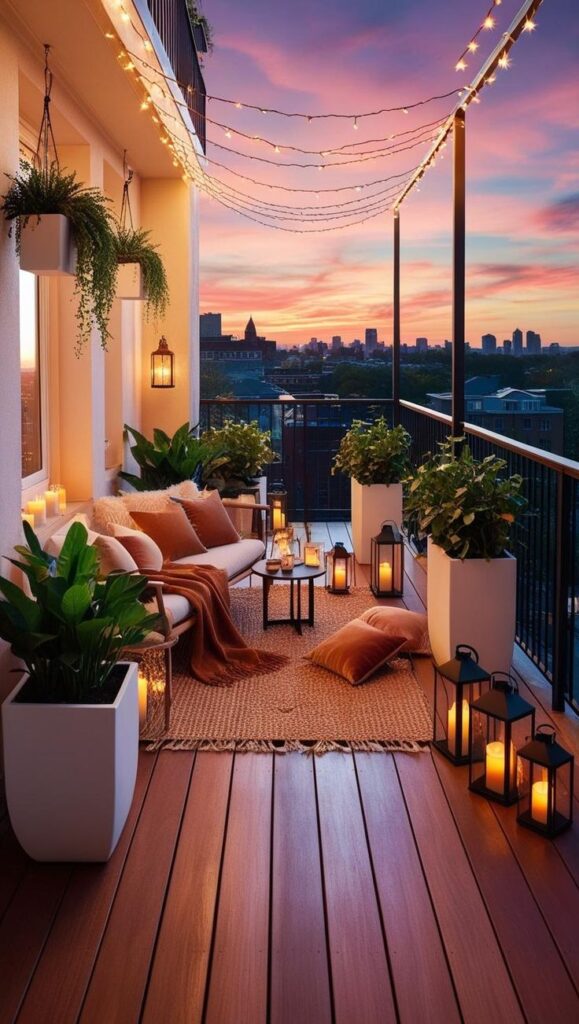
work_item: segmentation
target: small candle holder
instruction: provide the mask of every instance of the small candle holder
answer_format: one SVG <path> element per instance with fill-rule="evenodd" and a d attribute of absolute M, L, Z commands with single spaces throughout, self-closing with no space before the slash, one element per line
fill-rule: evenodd
<path fill-rule="evenodd" d="M 469 760 L 469 733 L 470 703 L 482 695 L 482 687 L 490 683 L 490 675 L 479 663 L 478 653 L 469 645 L 461 644 L 456 646 L 454 658 L 442 665 L 434 664 L 434 718 L 433 743 L 436 748 L 455 765 L 467 764 Z"/>
<path fill-rule="evenodd" d="M 556 742 L 556 732 L 552 726 L 546 724 L 539 726 L 533 738 L 518 751 L 517 765 L 518 797 L 517 823 L 549 838 L 553 838 L 571 826 L 573 817 L 574 756 Z"/>
<path fill-rule="evenodd" d="M 294 555 L 291 553 L 285 553 L 281 555 L 281 571 L 289 573 L 294 570 Z"/>
<path fill-rule="evenodd" d="M 304 565 L 309 568 L 319 568 L 321 564 L 322 552 L 322 545 L 314 542 L 306 542 L 304 546 Z"/>

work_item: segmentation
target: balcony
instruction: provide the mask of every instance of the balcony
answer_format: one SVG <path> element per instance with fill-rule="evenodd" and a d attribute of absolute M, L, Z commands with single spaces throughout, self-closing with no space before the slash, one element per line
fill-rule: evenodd
<path fill-rule="evenodd" d="M 194 27 L 187 11 L 185 0 L 146 0 L 150 13 L 170 62 L 174 75 L 180 86 L 194 127 L 204 152 L 206 148 L 206 90 L 198 55 L 206 45 L 203 34 Z"/>

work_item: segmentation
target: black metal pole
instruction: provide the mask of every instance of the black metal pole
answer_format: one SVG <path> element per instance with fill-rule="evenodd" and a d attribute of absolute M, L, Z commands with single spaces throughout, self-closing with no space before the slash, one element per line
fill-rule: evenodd
<path fill-rule="evenodd" d="M 572 560 L 570 556 L 571 546 L 572 496 L 572 479 L 560 471 L 557 480 L 557 508 L 555 570 L 555 601 L 553 631 L 552 702 L 552 710 L 562 712 L 565 708 L 565 695 L 570 689 L 571 668 L 570 655 L 570 634 L 571 620 L 569 610 L 569 600 L 570 594 L 569 577 Z"/>
<path fill-rule="evenodd" d="M 400 335 L 400 213 L 397 209 L 394 214 L 393 253 L 393 332 L 392 355 L 392 388 L 393 410 L 393 422 L 396 426 L 400 421 L 400 346 L 401 342 Z"/>
<path fill-rule="evenodd" d="M 457 437 L 462 435 L 465 416 L 465 223 L 465 112 L 461 109 L 454 115 L 453 134 L 453 253 L 452 356 L 452 435 Z"/>

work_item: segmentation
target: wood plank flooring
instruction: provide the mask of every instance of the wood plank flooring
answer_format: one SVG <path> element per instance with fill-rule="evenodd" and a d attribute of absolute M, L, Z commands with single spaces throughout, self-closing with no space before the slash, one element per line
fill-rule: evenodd
<path fill-rule="evenodd" d="M 322 756 L 142 751 L 133 809 L 116 851 L 107 865 L 37 865 L 20 852 L 6 820 L 0 821 L 0 1024 L 97 1024 L 390 1024 L 484 1024 L 575 1024 L 579 1019 L 579 832 L 577 826 L 552 843 L 516 826 L 515 812 L 468 794 L 465 768 L 455 769 L 434 751 L 418 755 L 347 752 Z M 524 695 L 537 706 L 538 721 L 553 721 L 566 744 L 579 753 L 578 718 L 549 711 L 549 688 L 521 653 L 514 664 Z M 408 557 L 404 605 L 419 611 L 425 606 L 425 571 L 419 560 Z M 327 544 L 349 539 L 348 523 L 315 524 L 312 537 Z M 430 700 L 432 696 L 432 669 L 428 659 L 415 659 L 415 672 Z M 367 567 L 357 566 L 357 585 L 367 583 Z"/>

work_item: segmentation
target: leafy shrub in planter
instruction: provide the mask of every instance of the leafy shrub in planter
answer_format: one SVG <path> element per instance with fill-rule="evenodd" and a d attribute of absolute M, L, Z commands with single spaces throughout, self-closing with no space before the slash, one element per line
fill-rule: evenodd
<path fill-rule="evenodd" d="M 206 484 L 220 490 L 240 484 L 248 485 L 256 476 L 260 475 L 264 467 L 277 459 L 271 445 L 271 435 L 269 431 L 262 431 L 256 422 L 239 422 L 229 419 L 219 428 L 210 428 L 201 434 L 201 440 L 213 453 L 205 463 L 203 469 L 203 479 Z"/>
<path fill-rule="evenodd" d="M 141 267 L 146 306 L 145 313 L 147 317 L 153 316 L 158 319 L 164 317 L 169 301 L 169 290 L 164 265 L 156 247 L 149 241 L 150 233 L 143 230 L 124 227 L 119 225 L 114 238 L 118 263 L 138 263 Z"/>
<path fill-rule="evenodd" d="M 108 683 L 122 648 L 140 643 L 158 623 L 158 615 L 149 615 L 139 599 L 147 584 L 146 578 L 135 574 L 112 573 L 103 581 L 99 579 L 99 556 L 95 548 L 89 545 L 86 528 L 80 523 L 73 523 L 68 532 L 59 557 L 55 558 L 44 552 L 32 528 L 23 523 L 27 545 L 16 546 L 22 560 L 11 560 L 26 576 L 30 585 L 32 598 L 6 578 L 0 577 L 0 637 L 9 643 L 15 656 L 24 662 L 29 678 L 26 690 L 29 700 L 45 703 L 109 703 Z"/>
<path fill-rule="evenodd" d="M 506 462 L 492 455 L 479 462 L 474 459 L 468 445 L 462 444 L 457 454 L 455 449 L 458 439 L 450 438 L 439 446 L 439 453 L 430 456 L 418 469 L 416 475 L 407 479 L 408 490 L 404 508 L 406 522 L 416 524 L 423 535 L 427 535 L 451 557 L 465 559 L 501 557 L 508 546 L 511 525 L 528 504 L 521 493 L 523 478 L 517 474 L 505 477 Z"/>
<path fill-rule="evenodd" d="M 130 450 L 141 470 L 140 476 L 125 471 L 119 472 L 119 477 L 128 482 L 138 491 L 163 489 L 177 483 L 196 478 L 200 483 L 203 463 L 214 454 L 214 449 L 195 435 L 196 428 L 187 422 L 180 427 L 171 438 L 161 429 L 154 429 L 152 442 L 134 428 L 125 424 L 125 429 L 135 441 Z"/>
<path fill-rule="evenodd" d="M 342 439 L 333 463 L 332 474 L 339 470 L 362 485 L 387 484 L 399 483 L 410 469 L 409 454 L 411 437 L 401 425 L 390 429 L 384 417 L 380 417 L 373 423 L 355 420 Z"/>
<path fill-rule="evenodd" d="M 2 199 L 1 208 L 7 220 L 13 221 L 17 251 L 20 255 L 21 232 L 23 224 L 35 217 L 39 220 L 45 214 L 61 214 L 70 221 L 73 240 L 77 251 L 76 274 L 76 292 L 78 296 L 78 329 L 76 350 L 79 355 L 95 325 L 100 334 L 102 347 L 106 349 L 110 311 L 115 294 L 118 263 L 111 216 L 106 199 L 98 189 L 85 187 L 77 181 L 75 173 L 64 173 L 55 162 L 45 171 L 23 161 L 19 174 L 10 177 L 12 184 Z"/>

